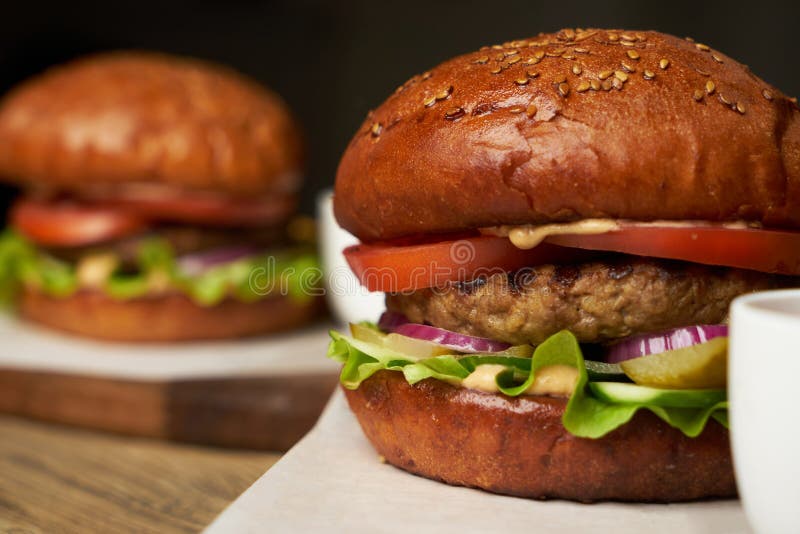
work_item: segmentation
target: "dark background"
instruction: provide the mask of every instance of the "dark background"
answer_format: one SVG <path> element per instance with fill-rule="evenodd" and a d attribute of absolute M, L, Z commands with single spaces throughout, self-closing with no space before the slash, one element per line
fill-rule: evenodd
<path fill-rule="evenodd" d="M 303 202 L 303 211 L 312 212 L 315 192 L 332 184 L 339 156 L 369 109 L 376 106 L 406 79 L 450 57 L 482 46 L 569 27 L 622 27 L 628 29 L 655 29 L 683 36 L 691 36 L 746 63 L 757 74 L 790 95 L 800 94 L 800 66 L 796 36 L 800 29 L 800 2 L 698 2 L 562 1 L 394 1 L 209 1 L 142 0 L 135 2 L 74 3 L 4 2 L 0 18 L 0 90 L 4 91 L 17 82 L 49 66 L 88 52 L 119 48 L 144 48 L 201 57 L 229 64 L 274 88 L 286 99 L 305 128 L 309 149 L 308 179 Z"/>

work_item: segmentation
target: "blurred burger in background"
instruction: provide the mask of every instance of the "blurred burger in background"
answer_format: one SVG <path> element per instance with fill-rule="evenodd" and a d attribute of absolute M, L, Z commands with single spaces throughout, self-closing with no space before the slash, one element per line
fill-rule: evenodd
<path fill-rule="evenodd" d="M 316 260 L 308 224 L 294 216 L 301 182 L 303 157 L 301 133 L 279 96 L 235 71 L 203 61 L 145 52 L 114 52 L 87 57 L 51 69 L 14 89 L 0 104 L 0 176 L 22 189 L 10 210 L 9 225 L 0 242 L 0 288 L 24 318 L 61 330 L 109 340 L 160 341 L 233 338 L 289 329 L 309 321 L 319 311 L 321 299 L 314 297 Z"/>

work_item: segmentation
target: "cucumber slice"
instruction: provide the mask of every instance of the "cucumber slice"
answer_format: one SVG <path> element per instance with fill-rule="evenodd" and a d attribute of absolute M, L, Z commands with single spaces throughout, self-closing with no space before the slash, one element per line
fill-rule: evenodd
<path fill-rule="evenodd" d="M 587 372 L 590 381 L 617 381 L 630 382 L 630 380 L 619 364 L 614 364 L 590 360 L 585 360 L 585 365 Z"/>
<path fill-rule="evenodd" d="M 615 404 L 645 404 L 664 407 L 687 408 L 700 408 L 707 407 L 726 400 L 726 391 L 722 389 L 687 389 L 683 390 L 675 389 L 661 389 L 620 382 L 589 382 L 589 388 L 598 399 Z"/>

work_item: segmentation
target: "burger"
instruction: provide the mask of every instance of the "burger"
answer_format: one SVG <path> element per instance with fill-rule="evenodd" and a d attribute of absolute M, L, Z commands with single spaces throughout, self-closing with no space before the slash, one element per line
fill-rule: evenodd
<path fill-rule="evenodd" d="M 101 339 L 133 341 L 169 341 L 232 338 L 288 329 L 305 323 L 319 312 L 319 299 L 314 297 L 318 277 L 307 222 L 294 218 L 303 162 L 301 135 L 284 102 L 274 93 L 228 68 L 197 60 L 146 52 L 112 52 L 86 57 L 51 69 L 16 87 L 0 102 L 0 175 L 22 191 L 9 212 L 9 226 L 0 240 L 0 290 L 23 318 L 59 330 Z"/>
<path fill-rule="evenodd" d="M 349 332 L 333 332 L 328 356 L 343 363 L 340 382 L 367 438 L 385 461 L 409 472 L 452 484 L 530 498 L 671 502 L 736 495 L 729 445 L 726 384 L 728 306 L 741 293 L 800 284 L 800 121 L 797 103 L 751 73 L 744 65 L 702 43 L 650 31 L 566 29 L 559 32 L 490 46 L 445 62 L 403 84 L 368 117 L 344 153 L 336 177 L 334 208 L 339 223 L 362 241 L 343 252 L 356 275 L 369 290 L 385 292 L 387 311 L 377 323 L 352 324 Z"/>

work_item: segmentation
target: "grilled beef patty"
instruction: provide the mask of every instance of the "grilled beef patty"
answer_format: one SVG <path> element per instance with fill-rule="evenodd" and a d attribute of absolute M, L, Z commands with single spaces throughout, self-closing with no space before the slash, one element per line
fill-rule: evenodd
<path fill-rule="evenodd" d="M 496 274 L 465 283 L 454 283 L 442 288 L 421 289 L 408 294 L 386 294 L 387 309 L 404 313 L 413 322 L 424 323 L 466 334 L 490 338 L 515 344 L 530 343 L 537 344 L 563 329 L 568 329 L 583 343 L 601 343 L 632 335 L 694 324 L 714 324 L 726 321 L 730 303 L 736 296 L 753 291 L 800 285 L 800 278 L 780 276 L 739 269 L 707 266 L 676 261 L 620 256 L 608 259 L 573 265 L 543 265 L 507 274 Z"/>

